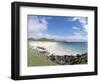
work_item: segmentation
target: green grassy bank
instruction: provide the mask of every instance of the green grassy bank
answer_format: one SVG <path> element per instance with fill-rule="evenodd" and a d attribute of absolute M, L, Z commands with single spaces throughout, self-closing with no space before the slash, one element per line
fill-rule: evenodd
<path fill-rule="evenodd" d="M 57 65 L 57 64 L 51 61 L 44 57 L 40 55 L 36 55 L 38 54 L 29 47 L 28 48 L 28 66 L 48 66 Z"/>

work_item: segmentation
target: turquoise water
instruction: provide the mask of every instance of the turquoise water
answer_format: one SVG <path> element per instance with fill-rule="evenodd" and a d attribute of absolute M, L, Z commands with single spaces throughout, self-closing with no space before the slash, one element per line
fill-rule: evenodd
<path fill-rule="evenodd" d="M 67 49 L 72 51 L 72 54 L 78 54 L 87 53 L 88 51 L 88 43 L 86 42 L 60 42 L 59 45 L 61 46 L 66 50 Z"/>

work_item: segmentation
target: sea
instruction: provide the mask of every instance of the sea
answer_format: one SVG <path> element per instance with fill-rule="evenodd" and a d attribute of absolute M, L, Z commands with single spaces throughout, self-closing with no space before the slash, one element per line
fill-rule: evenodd
<path fill-rule="evenodd" d="M 72 55 L 83 54 L 88 52 L 88 43 L 86 42 L 64 42 L 62 41 L 56 42 L 42 41 L 29 41 L 29 45 L 33 47 L 37 47 L 37 46 L 41 47 L 46 48 L 46 50 L 50 52 L 51 54 L 56 55 L 61 55 L 59 56 L 68 55 Z"/>

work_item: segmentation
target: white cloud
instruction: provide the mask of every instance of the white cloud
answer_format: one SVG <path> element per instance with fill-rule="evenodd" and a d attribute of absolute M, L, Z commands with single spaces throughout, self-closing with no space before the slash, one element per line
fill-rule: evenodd
<path fill-rule="evenodd" d="M 71 35 L 70 38 L 71 39 L 75 40 L 78 41 L 76 40 L 81 41 L 87 41 L 87 39 L 88 27 L 87 18 L 85 17 L 74 17 L 69 21 L 78 21 L 81 25 L 81 27 L 77 27 L 75 26 L 71 28 L 75 30 L 72 37 Z"/>
<path fill-rule="evenodd" d="M 41 18 L 40 20 L 40 18 L 36 16 L 33 16 L 29 18 L 28 21 L 28 29 L 29 37 L 35 37 L 43 35 L 43 33 L 47 30 L 48 24 L 47 20 Z"/>
<path fill-rule="evenodd" d="M 74 32 L 74 35 L 70 36 L 67 37 L 67 40 L 70 41 L 87 41 L 87 37 L 84 36 L 80 33 L 82 32 Z"/>
<path fill-rule="evenodd" d="M 87 17 L 74 17 L 73 16 L 72 21 L 74 21 L 78 20 L 80 23 L 85 24 L 87 23 L 86 18 Z"/>
<path fill-rule="evenodd" d="M 86 24 L 81 28 L 85 29 L 83 30 L 88 33 L 88 24 Z"/>
<path fill-rule="evenodd" d="M 87 18 L 85 17 L 74 17 L 70 20 L 75 21 L 77 21 L 81 24 L 84 31 L 87 32 L 88 32 L 88 27 Z"/>
<path fill-rule="evenodd" d="M 80 28 L 75 26 L 71 28 L 75 30 L 80 30 Z"/>
<path fill-rule="evenodd" d="M 53 19 L 52 18 L 52 17 L 42 17 L 47 20 Z"/>

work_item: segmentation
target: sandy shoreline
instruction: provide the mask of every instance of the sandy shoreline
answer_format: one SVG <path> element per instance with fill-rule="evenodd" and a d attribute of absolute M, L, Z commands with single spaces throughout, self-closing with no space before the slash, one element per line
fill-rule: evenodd
<path fill-rule="evenodd" d="M 46 50 L 52 54 L 61 56 L 66 55 L 76 55 L 81 53 L 78 53 L 78 52 L 67 48 L 65 49 L 62 47 L 56 42 L 48 42 L 42 41 L 44 42 L 36 41 L 29 41 L 29 45 L 33 47 L 35 47 L 39 46 L 45 48 L 46 48 Z"/>

